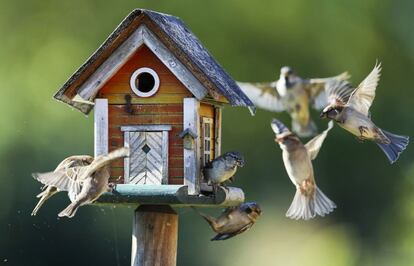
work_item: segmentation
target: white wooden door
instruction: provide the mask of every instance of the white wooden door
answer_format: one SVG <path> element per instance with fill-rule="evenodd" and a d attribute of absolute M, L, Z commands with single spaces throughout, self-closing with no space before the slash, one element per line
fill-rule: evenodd
<path fill-rule="evenodd" d="M 130 132 L 130 156 L 129 179 L 129 183 L 138 184 L 162 184 L 163 174 L 162 141 L 162 132 Z"/>

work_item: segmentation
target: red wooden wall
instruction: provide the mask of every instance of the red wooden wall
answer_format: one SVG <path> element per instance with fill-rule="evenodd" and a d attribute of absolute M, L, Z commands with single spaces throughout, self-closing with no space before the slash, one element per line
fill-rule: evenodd
<path fill-rule="evenodd" d="M 109 149 L 110 151 L 123 146 L 124 143 L 123 134 L 120 130 L 120 126 L 129 125 L 158 124 L 165 124 L 172 125 L 172 129 L 169 133 L 169 184 L 183 184 L 183 141 L 176 135 L 183 130 L 183 97 L 194 97 L 184 86 L 152 52 L 143 44 L 127 62 L 103 87 L 99 93 L 98 98 L 107 98 L 109 105 Z M 140 67 L 148 67 L 153 69 L 158 75 L 160 79 L 160 88 L 156 94 L 148 98 L 144 98 L 136 96 L 131 89 L 129 84 L 130 78 L 133 72 Z M 113 163 L 111 176 L 115 179 L 121 176 L 119 183 L 123 183 L 123 159 Z M 132 96 L 133 114 L 126 113 L 125 106 L 126 102 L 124 97 L 127 93 Z"/>

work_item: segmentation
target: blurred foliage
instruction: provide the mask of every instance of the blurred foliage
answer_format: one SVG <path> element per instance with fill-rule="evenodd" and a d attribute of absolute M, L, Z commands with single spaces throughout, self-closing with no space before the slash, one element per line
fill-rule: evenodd
<path fill-rule="evenodd" d="M 31 172 L 52 170 L 62 158 L 75 154 L 91 154 L 93 150 L 93 120 L 53 100 L 52 95 L 100 44 L 133 8 L 148 8 L 181 17 L 229 73 L 237 80 L 260 81 L 276 79 L 280 66 L 291 65 L 304 77 L 329 76 L 348 70 L 353 76 L 352 80 L 356 85 L 373 68 L 376 59 L 383 61 L 383 73 L 372 110 L 374 122 L 392 132 L 413 135 L 414 128 L 412 108 L 414 101 L 413 79 L 414 69 L 414 29 L 412 21 L 414 2 L 409 0 L 329 1 L 318 0 L 264 1 L 231 0 L 191 1 L 105 1 L 0 0 L 0 33 L 2 37 L 0 53 L 0 175 L 1 180 L 0 193 L 0 265 L 128 265 L 130 260 L 131 224 L 132 208 L 115 208 L 83 207 L 74 220 L 57 219 L 56 215 L 68 202 L 66 195 L 59 195 L 49 201 L 36 218 L 30 216 L 40 185 L 31 178 Z M 283 168 L 280 149 L 274 144 L 269 122 L 275 114 L 259 110 L 255 117 L 251 117 L 246 109 L 226 107 L 223 120 L 223 150 L 239 150 L 246 156 L 247 166 L 240 171 L 235 185 L 243 188 L 249 200 L 256 200 L 263 206 L 264 215 L 251 231 L 226 242 L 213 243 L 208 240 L 213 234 L 204 222 L 189 209 L 180 209 L 180 225 L 178 265 L 412 265 L 414 260 L 414 234 L 411 229 L 414 222 L 414 153 L 411 146 L 405 151 L 396 165 L 389 165 L 383 153 L 372 143 L 360 144 L 349 134 L 337 127 L 332 131 L 315 163 L 316 180 L 324 192 L 337 203 L 338 209 L 328 217 L 307 222 L 290 221 L 283 216 L 293 197 L 294 189 Z M 277 114 L 285 123 L 290 119 L 284 114 Z M 326 121 L 317 121 L 320 128 L 326 127 Z"/>

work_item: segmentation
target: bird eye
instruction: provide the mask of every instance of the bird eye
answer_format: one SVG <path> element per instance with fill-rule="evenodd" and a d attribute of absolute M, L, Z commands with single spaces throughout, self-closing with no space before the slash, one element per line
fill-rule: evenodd
<path fill-rule="evenodd" d="M 249 207 L 245 209 L 247 210 L 245 212 L 248 214 L 252 213 L 253 210 Z"/>

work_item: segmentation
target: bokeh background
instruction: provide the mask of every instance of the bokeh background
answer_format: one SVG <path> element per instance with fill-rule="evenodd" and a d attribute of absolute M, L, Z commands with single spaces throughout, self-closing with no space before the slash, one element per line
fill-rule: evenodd
<path fill-rule="evenodd" d="M 52 99 L 52 95 L 104 40 L 133 8 L 147 8 L 181 17 L 234 79 L 248 81 L 276 80 L 280 66 L 291 65 L 303 77 L 321 77 L 334 75 L 346 70 L 352 74 L 352 80 L 356 85 L 369 73 L 377 59 L 383 62 L 383 73 L 371 111 L 376 123 L 389 131 L 413 136 L 414 77 L 414 29 L 413 22 L 414 2 L 410 0 L 350 1 L 299 0 L 283 1 L 212 0 L 208 1 L 104 1 L 0 0 L 0 7 L 0 253 L 0 265 L 129 265 L 130 257 L 132 208 L 102 208 L 94 206 L 83 207 L 74 219 L 57 219 L 57 214 L 68 202 L 66 195 L 59 195 L 49 201 L 36 217 L 29 216 L 41 187 L 31 176 L 31 172 L 52 170 L 67 155 L 93 153 L 93 116 L 88 117 Z M 307 222 L 287 220 L 284 216 L 295 191 L 284 170 L 280 150 L 274 143 L 269 121 L 274 115 L 289 124 L 288 116 L 259 110 L 253 118 L 246 109 L 226 107 L 224 111 L 223 132 L 223 150 L 240 150 L 246 157 L 247 165 L 238 174 L 236 185 L 244 189 L 248 199 L 260 202 L 265 213 L 251 231 L 225 242 L 210 242 L 211 230 L 192 210 L 179 209 L 180 217 L 178 265 L 414 265 L 414 150 L 410 145 L 395 165 L 390 165 L 381 150 L 372 143 L 359 143 L 349 134 L 337 127 L 332 130 L 315 162 L 316 179 L 321 189 L 339 206 L 332 215 Z M 316 120 L 320 128 L 326 127 L 326 121 Z M 219 209 L 210 209 L 209 213 L 218 215 Z"/>

